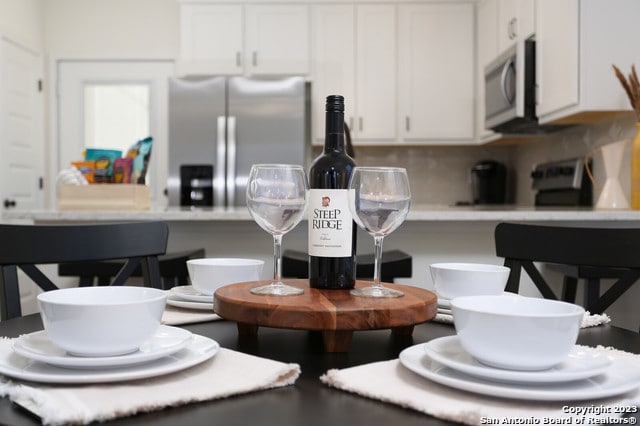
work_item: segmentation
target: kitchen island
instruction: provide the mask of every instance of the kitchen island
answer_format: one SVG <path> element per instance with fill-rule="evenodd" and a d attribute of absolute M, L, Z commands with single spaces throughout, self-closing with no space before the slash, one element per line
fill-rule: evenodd
<path fill-rule="evenodd" d="M 451 206 L 447 205 L 412 205 L 406 222 L 447 222 L 452 221 L 477 222 L 489 221 L 491 222 L 506 221 L 539 222 L 555 221 L 566 222 L 631 222 L 640 221 L 640 210 L 596 210 L 588 208 L 539 207 L 512 205 Z M 213 208 L 191 207 L 168 207 L 141 211 L 100 211 L 86 210 L 68 211 L 52 210 L 19 211 L 5 210 L 2 217 L 4 221 L 22 221 L 38 223 L 139 220 L 161 220 L 169 222 L 198 222 L 205 221 L 224 222 L 253 221 L 246 207 Z"/>
<path fill-rule="evenodd" d="M 449 261 L 476 262 L 502 264 L 502 259 L 495 256 L 494 231 L 496 224 L 504 221 L 563 225 L 632 227 L 640 225 L 640 211 L 548 208 L 536 208 L 529 206 L 459 206 L 413 205 L 405 223 L 384 240 L 384 250 L 399 249 L 413 256 L 413 277 L 398 279 L 399 283 L 434 289 L 428 267 L 431 263 Z M 271 237 L 254 222 L 246 208 L 197 208 L 168 208 L 145 211 L 68 211 L 46 210 L 25 212 L 4 211 L 3 222 L 16 223 L 62 224 L 66 223 L 163 220 L 169 224 L 170 231 L 168 251 L 180 251 L 203 247 L 209 257 L 245 257 L 263 259 L 266 263 L 263 273 L 263 279 L 270 279 L 273 248 Z M 640 321 L 640 312 L 635 308 L 640 297 L 640 286 L 635 286 L 607 310 L 615 325 L 636 330 Z M 307 251 L 307 225 L 304 221 L 283 238 L 283 249 Z M 358 253 L 373 253 L 373 239 L 360 229 L 358 240 Z M 520 292 L 527 295 L 538 295 L 537 289 L 524 277 Z M 560 290 L 561 279 L 559 275 L 551 278 Z M 579 285 L 578 301 L 582 301 L 582 293 Z M 603 290 L 608 287 L 605 281 Z"/>

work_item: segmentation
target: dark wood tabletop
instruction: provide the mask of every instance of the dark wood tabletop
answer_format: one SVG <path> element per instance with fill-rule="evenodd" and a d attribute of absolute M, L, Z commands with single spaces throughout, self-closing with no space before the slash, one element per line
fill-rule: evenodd
<path fill-rule="evenodd" d="M 112 425 L 152 425 L 156 426 L 201 425 L 247 426 L 251 425 L 298 426 L 330 425 L 369 426 L 383 425 L 422 426 L 447 424 L 448 423 L 408 409 L 362 397 L 329 387 L 320 382 L 319 377 L 331 368 L 342 368 L 396 358 L 401 350 L 408 346 L 455 333 L 452 325 L 430 322 L 415 326 L 412 337 L 394 335 L 388 330 L 362 331 L 355 333 L 348 353 L 329 353 L 324 350 L 321 335 L 313 331 L 260 328 L 257 338 L 239 338 L 235 322 L 215 321 L 183 326 L 190 331 L 213 338 L 224 347 L 284 362 L 300 363 L 302 374 L 293 386 L 241 395 L 225 399 L 187 405 L 115 420 L 103 424 Z M 640 333 L 606 325 L 581 330 L 578 343 L 591 346 L 603 345 L 640 354 Z M 0 336 L 13 337 L 43 329 L 39 315 L 28 316 L 0 322 Z M 3 397 L 0 401 L 0 424 L 16 426 L 40 424 L 39 420 L 32 417 Z M 211 384 L 215 386 L 216 377 L 211 377 Z"/>

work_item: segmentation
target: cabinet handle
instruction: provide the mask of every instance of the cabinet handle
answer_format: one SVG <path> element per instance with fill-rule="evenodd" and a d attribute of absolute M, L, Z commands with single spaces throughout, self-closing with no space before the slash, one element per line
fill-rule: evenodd
<path fill-rule="evenodd" d="M 253 66 L 257 66 L 257 51 L 253 51 L 252 56 L 252 64 Z"/>
<path fill-rule="evenodd" d="M 508 36 L 510 40 L 516 39 L 517 35 L 517 18 L 513 18 L 509 21 L 508 30 Z"/>
<path fill-rule="evenodd" d="M 359 122 L 359 126 L 358 124 L 359 130 L 360 131 L 364 130 L 363 129 L 363 118 L 361 117 L 360 116 L 358 120 Z"/>
<path fill-rule="evenodd" d="M 350 130 L 354 129 L 354 120 L 353 116 L 349 116 L 349 121 L 348 126 Z"/>
<path fill-rule="evenodd" d="M 239 51 L 237 52 L 236 53 L 236 66 L 239 67 L 241 66 L 241 52 Z"/>
<path fill-rule="evenodd" d="M 407 116 L 405 118 L 405 123 L 406 131 L 409 132 L 410 132 L 411 128 L 410 122 L 410 118 L 411 117 Z"/>

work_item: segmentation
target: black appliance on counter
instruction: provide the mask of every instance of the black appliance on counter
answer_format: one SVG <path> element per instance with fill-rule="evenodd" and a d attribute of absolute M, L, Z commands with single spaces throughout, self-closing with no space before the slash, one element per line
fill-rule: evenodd
<path fill-rule="evenodd" d="M 213 166 L 209 165 L 180 165 L 180 206 L 213 206 Z"/>
<path fill-rule="evenodd" d="M 487 160 L 476 163 L 471 170 L 471 179 L 473 202 L 475 204 L 503 204 L 506 202 L 507 188 L 507 171 L 505 166 L 497 161 L 490 160 Z"/>
<path fill-rule="evenodd" d="M 577 158 L 546 163 L 539 164 L 535 166 L 531 174 L 532 180 L 532 188 L 537 191 L 535 198 L 535 206 L 580 206 L 589 207 L 593 206 L 593 196 L 592 183 L 588 176 L 585 168 L 584 157 Z M 591 159 L 588 166 L 591 168 Z"/>

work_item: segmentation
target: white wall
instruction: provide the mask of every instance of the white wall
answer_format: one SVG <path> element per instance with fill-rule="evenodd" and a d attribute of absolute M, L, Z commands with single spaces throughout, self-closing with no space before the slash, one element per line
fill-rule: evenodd
<path fill-rule="evenodd" d="M 26 47 L 38 52 L 42 52 L 43 48 L 43 0 L 0 0 L 0 33 Z"/>

